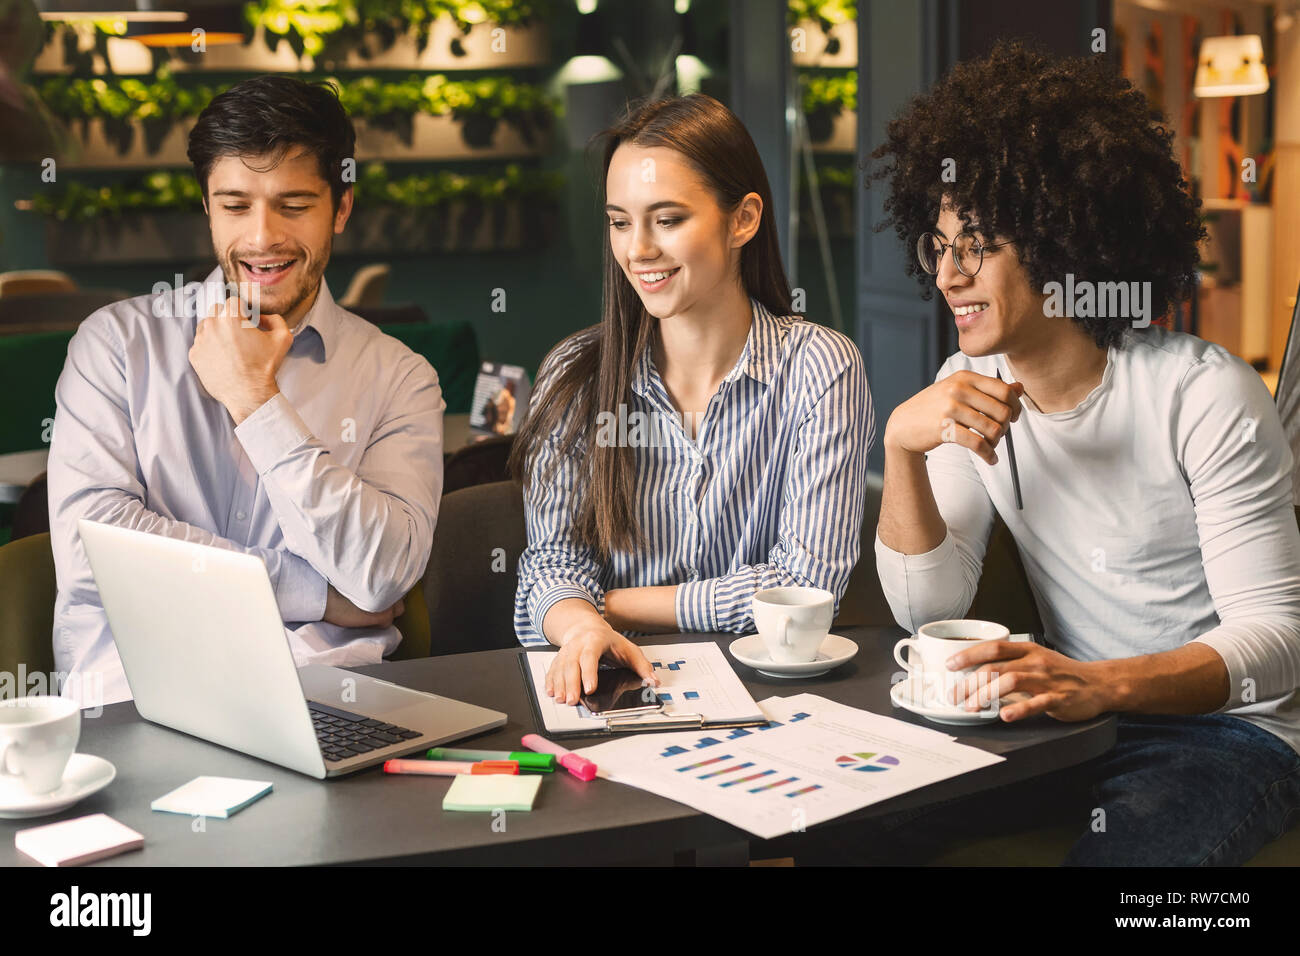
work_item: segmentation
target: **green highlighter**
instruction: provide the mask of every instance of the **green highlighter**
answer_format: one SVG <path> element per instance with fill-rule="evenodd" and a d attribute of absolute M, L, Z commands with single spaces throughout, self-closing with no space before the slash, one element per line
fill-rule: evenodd
<path fill-rule="evenodd" d="M 431 760 L 464 761 L 505 760 L 518 762 L 520 773 L 552 773 L 556 767 L 556 757 L 552 754 L 529 752 L 515 752 L 468 750 L 442 748 L 432 748 L 426 752 L 426 758 Z"/>

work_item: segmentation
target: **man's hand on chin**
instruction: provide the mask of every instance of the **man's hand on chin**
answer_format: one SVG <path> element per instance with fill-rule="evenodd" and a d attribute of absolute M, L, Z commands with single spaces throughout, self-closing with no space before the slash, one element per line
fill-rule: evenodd
<path fill-rule="evenodd" d="M 205 390 L 227 408 L 237 426 L 263 404 L 279 392 L 275 376 L 293 342 L 293 334 L 281 315 L 261 314 L 259 326 L 250 324 L 241 311 L 241 299 L 232 295 L 221 305 L 215 305 L 208 316 L 199 322 L 188 358 Z"/>

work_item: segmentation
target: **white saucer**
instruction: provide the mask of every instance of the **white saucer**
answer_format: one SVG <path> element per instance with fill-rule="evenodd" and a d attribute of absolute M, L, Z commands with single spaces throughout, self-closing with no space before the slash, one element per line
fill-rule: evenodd
<path fill-rule="evenodd" d="M 858 646 L 854 641 L 835 634 L 828 634 L 813 661 L 793 663 L 780 663 L 772 661 L 760 635 L 754 634 L 739 638 L 729 645 L 730 652 L 738 660 L 766 676 L 782 678 L 803 678 L 819 676 L 848 661 L 858 652 Z"/>
<path fill-rule="evenodd" d="M 112 763 L 100 757 L 88 754 L 73 753 L 67 765 L 61 785 L 51 793 L 34 795 L 25 792 L 12 783 L 0 788 L 0 818 L 15 819 L 42 816 L 63 810 L 107 786 L 116 777 L 116 769 Z"/>
<path fill-rule="evenodd" d="M 894 704 L 935 722 L 952 725 L 964 725 L 986 723 L 999 720 L 1000 706 L 990 706 L 980 711 L 974 712 L 958 709 L 929 705 L 913 699 L 920 689 L 919 683 L 912 679 L 904 679 L 893 684 L 890 690 L 890 697 Z"/>

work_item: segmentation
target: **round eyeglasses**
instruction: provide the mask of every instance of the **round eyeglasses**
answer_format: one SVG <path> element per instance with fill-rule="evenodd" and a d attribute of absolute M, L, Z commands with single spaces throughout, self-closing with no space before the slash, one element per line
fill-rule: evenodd
<path fill-rule="evenodd" d="M 956 236 L 952 243 L 945 243 L 937 236 L 928 232 L 922 234 L 917 241 L 916 251 L 921 266 L 926 273 L 933 275 L 938 272 L 940 261 L 946 249 L 952 248 L 953 252 L 954 262 L 959 272 L 968 277 L 973 277 L 980 271 L 985 250 L 998 248 L 1010 244 L 1010 240 L 998 243 L 984 243 L 971 232 L 963 231 Z"/>

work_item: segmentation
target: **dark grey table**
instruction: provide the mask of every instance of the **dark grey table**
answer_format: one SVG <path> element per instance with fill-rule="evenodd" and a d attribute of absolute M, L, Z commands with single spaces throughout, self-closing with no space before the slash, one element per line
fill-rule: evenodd
<path fill-rule="evenodd" d="M 386 775 L 377 767 L 330 781 L 320 781 L 141 720 L 131 702 L 107 706 L 99 717 L 84 720 L 79 750 L 111 759 L 119 774 L 110 787 L 57 815 L 29 820 L 0 820 L 0 866 L 35 865 L 14 850 L 14 830 L 95 812 L 107 813 L 145 835 L 145 848 L 97 864 L 106 865 L 489 864 L 744 863 L 751 835 L 734 826 L 649 792 L 599 779 L 586 785 L 564 772 L 546 776 L 533 811 L 504 814 L 442 812 L 441 803 L 450 779 Z M 727 656 L 756 700 L 805 692 L 959 735 L 958 740 L 1006 757 L 1005 761 L 899 796 L 821 826 L 843 826 L 882 813 L 915 807 L 1040 775 L 1102 754 L 1115 744 L 1114 716 L 1068 725 L 1043 716 L 1013 724 L 943 727 L 893 707 L 887 694 L 896 669 L 890 649 L 903 632 L 896 628 L 853 628 L 836 630 L 859 643 L 861 650 L 851 662 L 820 678 L 791 680 L 764 677 Z M 511 718 L 504 727 L 473 739 L 472 747 L 518 750 L 521 736 L 535 730 L 515 650 L 496 650 L 360 667 L 362 673 L 504 711 Z M 228 820 L 198 819 L 150 811 L 151 801 L 194 777 L 203 774 L 270 780 L 274 791 Z M 643 640 L 643 644 L 715 639 L 725 650 L 734 635 L 667 635 Z M 585 743 L 565 741 L 573 749 Z"/>

